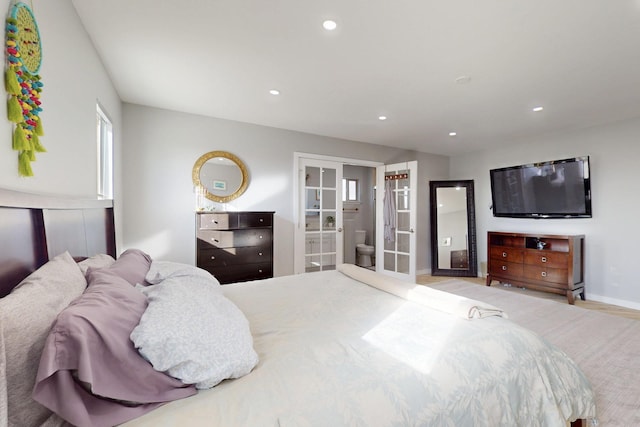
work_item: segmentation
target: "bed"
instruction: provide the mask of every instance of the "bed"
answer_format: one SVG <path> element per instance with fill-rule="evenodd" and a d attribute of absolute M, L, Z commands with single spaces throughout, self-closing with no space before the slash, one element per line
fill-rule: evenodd
<path fill-rule="evenodd" d="M 151 259 L 141 250 L 130 250 L 116 257 L 112 205 L 108 202 L 67 200 L 0 190 L 0 292 L 0 408 L 0 425 L 63 425 L 65 421 L 40 403 L 44 402 L 68 419 L 81 420 L 77 425 L 174 426 L 379 426 L 414 425 L 447 426 L 580 425 L 596 416 L 595 400 L 587 378 L 566 354 L 531 332 L 509 321 L 500 309 L 477 301 L 404 283 L 346 264 L 337 270 L 220 286 L 193 267 Z M 82 359 L 94 343 L 64 356 L 83 366 L 58 366 L 60 355 L 51 355 L 51 342 L 67 312 L 83 304 L 98 289 L 116 293 L 113 302 L 126 301 L 128 313 L 137 312 L 128 325 L 113 325 L 113 330 L 136 327 L 126 338 L 128 354 L 123 364 Z M 191 346 L 216 345 L 213 365 L 231 364 L 224 373 L 200 377 L 200 371 L 176 372 L 187 365 L 173 361 L 163 368 L 166 354 L 158 356 L 147 349 L 162 341 L 172 357 Z M 167 303 L 171 302 L 177 319 L 186 312 L 201 320 L 224 313 L 222 317 L 197 324 L 183 324 L 172 334 L 148 320 L 173 323 Z M 137 372 L 152 366 L 163 367 L 152 380 L 136 379 Z M 112 388 L 141 389 L 140 394 L 108 395 Z M 64 298 L 55 298 L 56 292 L 73 281 L 75 289 Z M 149 395 L 152 383 L 165 390 L 156 402 Z M 162 330 L 162 340 L 153 340 L 141 332 Z M 90 400 L 95 402 L 83 408 L 57 407 Z M 107 386 L 100 383 L 100 375 L 119 379 Z M 60 281 L 64 268 L 75 278 Z M 116 305 L 106 311 L 119 319 Z M 190 375 L 188 384 L 175 379 Z M 15 412 L 27 413 L 26 418 L 16 418 Z M 38 335 L 22 328 L 39 328 Z M 120 300 L 120 291 L 133 296 Z M 211 324 L 223 326 L 209 331 Z M 199 331 L 201 336 L 184 337 Z M 13 364 L 24 363 L 19 370 Z"/>

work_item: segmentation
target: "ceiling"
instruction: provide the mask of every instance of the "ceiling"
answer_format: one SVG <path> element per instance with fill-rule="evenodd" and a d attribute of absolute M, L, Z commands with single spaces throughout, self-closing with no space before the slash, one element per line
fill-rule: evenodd
<path fill-rule="evenodd" d="M 228 0 L 185 0 L 173 2 L 153 0 L 71 0 L 124 102 L 346 139 L 446 155 L 454 155 L 526 140 L 532 136 L 586 127 L 640 116 L 640 0 Z M 328 32 L 321 25 L 326 18 L 336 21 L 337 29 Z M 270 95 L 271 88 L 281 91 L 279 95 Z M 535 106 L 544 106 L 544 111 L 533 112 Z"/>

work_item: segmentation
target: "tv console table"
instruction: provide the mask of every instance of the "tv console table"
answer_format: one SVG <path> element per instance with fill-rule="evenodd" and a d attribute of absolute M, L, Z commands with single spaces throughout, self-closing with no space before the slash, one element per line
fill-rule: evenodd
<path fill-rule="evenodd" d="M 542 291 L 565 295 L 569 304 L 574 304 L 577 294 L 584 301 L 584 235 L 561 235 L 529 234 L 502 232 L 488 232 L 488 273 L 485 285 L 490 286 L 493 280 Z"/>

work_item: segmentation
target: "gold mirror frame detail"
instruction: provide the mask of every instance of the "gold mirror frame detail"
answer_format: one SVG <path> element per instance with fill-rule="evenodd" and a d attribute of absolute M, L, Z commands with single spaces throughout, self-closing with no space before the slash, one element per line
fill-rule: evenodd
<path fill-rule="evenodd" d="M 195 186 L 202 189 L 206 198 L 215 202 L 226 203 L 235 199 L 244 193 L 248 185 L 248 172 L 246 166 L 238 157 L 231 153 L 224 151 L 212 151 L 203 155 L 196 161 L 192 170 L 192 179 Z M 242 181 L 238 189 L 230 195 L 224 196 L 218 196 L 211 193 L 207 187 L 203 185 L 200 179 L 200 172 L 203 165 L 209 160 L 218 157 L 225 158 L 235 163 L 240 170 L 242 177 Z"/>

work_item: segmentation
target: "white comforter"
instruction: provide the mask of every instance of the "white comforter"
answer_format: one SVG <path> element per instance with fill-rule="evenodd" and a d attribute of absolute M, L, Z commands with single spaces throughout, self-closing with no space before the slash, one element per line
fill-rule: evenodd
<path fill-rule="evenodd" d="M 367 285 L 336 271 L 330 271 L 223 286 L 224 294 L 242 310 L 249 320 L 260 362 L 251 373 L 241 378 L 223 382 L 212 389 L 200 391 L 196 396 L 170 403 L 126 425 L 130 427 L 151 426 L 252 426 L 328 426 L 476 426 L 565 426 L 565 420 L 595 417 L 594 397 L 586 378 L 566 355 L 531 332 L 499 316 L 470 320 L 403 299 Z"/>

